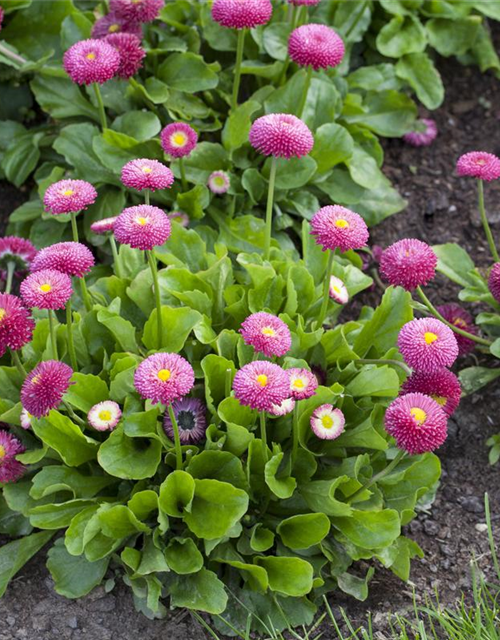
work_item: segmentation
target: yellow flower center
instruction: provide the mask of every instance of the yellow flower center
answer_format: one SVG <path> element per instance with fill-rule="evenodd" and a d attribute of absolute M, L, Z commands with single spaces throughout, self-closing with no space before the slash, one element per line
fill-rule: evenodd
<path fill-rule="evenodd" d="M 276 331 L 271 327 L 264 327 L 261 332 L 262 334 L 263 335 L 267 337 L 275 337 L 276 333 Z"/>
<path fill-rule="evenodd" d="M 303 389 L 305 386 L 305 384 L 303 380 L 299 378 L 295 379 L 292 384 L 294 388 L 299 389 Z"/>
<path fill-rule="evenodd" d="M 50 284 L 46 283 L 40 286 L 40 291 L 44 293 L 47 293 L 51 291 L 52 290 L 52 286 Z"/>
<path fill-rule="evenodd" d="M 334 285 L 333 287 L 333 291 L 338 294 L 342 293 L 341 292 L 339 287 Z"/>
<path fill-rule="evenodd" d="M 431 397 L 441 406 L 445 406 L 447 402 L 447 398 L 442 396 L 440 396 L 432 395 Z"/>
<path fill-rule="evenodd" d="M 223 177 L 219 176 L 213 179 L 216 186 L 221 187 L 225 186 L 225 181 Z"/>
<path fill-rule="evenodd" d="M 328 429 L 332 428 L 334 424 L 334 422 L 331 416 L 330 415 L 326 415 L 321 418 L 321 423 L 323 428 Z"/>
<path fill-rule="evenodd" d="M 187 135 L 182 132 L 176 132 L 178 133 L 174 133 L 171 137 L 171 142 L 174 146 L 181 147 L 185 145 L 187 141 Z"/>
<path fill-rule="evenodd" d="M 429 345 L 435 342 L 438 338 L 437 334 L 436 334 L 432 332 L 425 332 L 424 335 L 424 339 L 427 345 L 428 344 Z"/>
<path fill-rule="evenodd" d="M 344 219 L 337 219 L 334 224 L 335 224 L 336 227 L 341 228 L 348 228 L 349 226 L 349 222 Z"/>
<path fill-rule="evenodd" d="M 6 313 L 6 310 L 4 308 L 0 308 L 0 322 L 3 319 Z"/>
<path fill-rule="evenodd" d="M 120 26 L 117 24 L 113 24 L 109 26 L 108 31 L 110 33 L 114 33 L 119 31 L 120 30 Z"/>
<path fill-rule="evenodd" d="M 75 194 L 74 190 L 69 188 L 69 189 L 64 190 L 62 193 L 63 196 L 71 196 Z"/>
<path fill-rule="evenodd" d="M 266 375 L 262 374 L 257 376 L 257 382 L 261 387 L 265 387 L 267 383 L 268 379 L 268 378 Z"/>
<path fill-rule="evenodd" d="M 32 384 L 38 384 L 40 380 L 40 376 L 36 375 L 35 375 L 31 381 Z"/>
<path fill-rule="evenodd" d="M 1 445 L 0 446 L 0 459 L 4 458 L 6 454 L 6 452 L 5 448 Z"/>
<path fill-rule="evenodd" d="M 171 371 L 167 369 L 163 369 L 159 370 L 157 375 L 160 380 L 164 382 L 168 381 L 170 379 L 171 375 Z"/>
<path fill-rule="evenodd" d="M 146 174 L 148 174 L 152 173 L 152 168 L 148 166 L 144 166 L 143 168 L 142 166 L 142 172 Z"/>
<path fill-rule="evenodd" d="M 476 164 L 480 166 L 484 166 L 486 164 L 486 160 L 485 160 L 481 158 L 476 160 Z"/>
<path fill-rule="evenodd" d="M 140 226 L 144 226 L 148 223 L 148 219 L 144 217 L 138 217 L 136 220 L 136 221 Z"/>
<path fill-rule="evenodd" d="M 467 329 L 467 324 L 462 318 L 458 318 L 454 320 L 453 324 L 458 327 L 461 328 Z"/>
<path fill-rule="evenodd" d="M 98 416 L 100 420 L 105 421 L 110 421 L 112 417 L 112 415 L 110 411 L 106 410 L 103 410 L 99 412 Z"/>
<path fill-rule="evenodd" d="M 95 53 L 91 53 L 93 52 L 86 54 L 86 58 L 89 60 L 94 60 L 96 57 Z"/>
<path fill-rule="evenodd" d="M 419 426 L 423 425 L 427 417 L 427 415 L 425 411 L 420 408 L 416 407 L 410 409 L 410 413 L 411 415 L 417 423 L 418 427 Z"/>

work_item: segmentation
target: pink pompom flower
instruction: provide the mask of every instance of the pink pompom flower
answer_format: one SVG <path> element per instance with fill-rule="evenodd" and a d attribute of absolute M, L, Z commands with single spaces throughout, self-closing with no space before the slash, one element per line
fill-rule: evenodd
<path fill-rule="evenodd" d="M 177 122 L 167 125 L 161 132 L 160 136 L 162 149 L 169 155 L 174 158 L 179 158 L 186 157 L 195 149 L 198 139 L 198 135 L 194 129 L 186 123 Z"/>
<path fill-rule="evenodd" d="M 294 115 L 277 113 L 263 116 L 255 120 L 251 127 L 249 134 L 250 144 L 258 151 L 264 155 L 289 159 L 294 156 L 300 158 L 309 154 L 314 144 L 313 135 L 305 123 Z"/>
<path fill-rule="evenodd" d="M 316 236 L 316 243 L 322 246 L 324 251 L 328 249 L 332 250 L 339 249 L 342 253 L 352 249 L 360 249 L 366 246 L 369 236 L 367 225 L 361 216 L 354 212 L 344 207 L 337 205 L 322 207 L 313 217 L 311 221 L 311 234 Z"/>
<path fill-rule="evenodd" d="M 160 352 L 148 357 L 137 367 L 134 377 L 134 384 L 141 397 L 149 400 L 154 404 L 161 403 L 168 404 L 188 394 L 194 385 L 194 372 L 189 362 L 177 354 Z"/>
<path fill-rule="evenodd" d="M 403 135 L 403 140 L 412 146 L 417 147 L 430 145 L 435 139 L 438 133 L 437 125 L 435 120 L 423 118 L 416 121 L 417 126 L 415 130 L 407 133 Z"/>
<path fill-rule="evenodd" d="M 330 278 L 329 291 L 329 295 L 336 303 L 344 305 L 349 301 L 349 293 L 344 283 L 341 279 L 337 277 L 332 275 Z"/>
<path fill-rule="evenodd" d="M 84 245 L 78 242 L 60 242 L 40 250 L 31 265 L 31 271 L 36 272 L 48 269 L 55 270 L 70 276 L 75 276 L 81 278 L 92 269 L 95 263 L 94 257 L 91 251 Z"/>
<path fill-rule="evenodd" d="M 173 222 L 175 222 L 185 228 L 189 227 L 190 220 L 189 216 L 185 212 L 179 211 L 175 211 L 168 214 L 169 219 Z"/>
<path fill-rule="evenodd" d="M 454 302 L 436 307 L 437 311 L 441 314 L 446 321 L 460 329 L 474 335 L 478 335 L 479 331 L 472 317 L 464 308 Z M 465 355 L 474 350 L 476 344 L 475 341 L 458 333 L 454 333 L 458 346 L 460 356 Z"/>
<path fill-rule="evenodd" d="M 279 404 L 273 404 L 269 412 L 272 416 L 279 417 L 290 414 L 294 410 L 296 403 L 293 398 L 287 398 Z"/>
<path fill-rule="evenodd" d="M 461 388 L 460 383 L 456 375 L 447 369 L 443 368 L 439 370 L 431 373 L 420 371 L 416 371 L 402 384 L 400 395 L 406 395 L 410 393 L 420 393 L 429 396 L 439 404 L 448 416 L 452 415 L 458 406 L 461 398 Z"/>
<path fill-rule="evenodd" d="M 445 442 L 447 435 L 447 415 L 441 406 L 430 397 L 421 393 L 411 393 L 399 397 L 390 404 L 385 415 L 385 426 L 388 434 L 394 437 L 399 448 L 412 455 L 421 454 L 435 450 Z"/>
<path fill-rule="evenodd" d="M 116 49 L 108 43 L 103 40 L 97 39 L 88 39 L 76 43 L 65 52 L 63 59 L 63 64 L 66 71 L 72 80 L 79 85 L 88 85 L 94 83 L 102 84 L 114 77 L 120 65 L 120 56 Z"/>
<path fill-rule="evenodd" d="M 230 186 L 230 177 L 226 172 L 222 171 L 215 171 L 209 176 L 208 181 L 208 186 L 211 192 L 218 195 L 224 194 L 229 190 Z"/>
<path fill-rule="evenodd" d="M 253 346 L 256 351 L 262 353 L 268 357 L 276 356 L 279 357 L 283 356 L 290 350 L 291 344 L 291 333 L 286 323 L 276 316 L 265 312 L 260 312 L 249 315 L 242 324 L 240 329 L 244 342 L 248 345 Z"/>
<path fill-rule="evenodd" d="M 458 356 L 458 347 L 454 332 L 442 322 L 434 318 L 424 318 L 410 321 L 401 328 L 398 338 L 398 347 L 406 363 L 416 371 L 435 372 L 444 367 L 451 367 Z"/>
<path fill-rule="evenodd" d="M 260 411 L 272 411 L 274 405 L 280 405 L 290 395 L 289 388 L 289 380 L 287 372 L 277 365 L 266 361 L 254 361 L 242 367 L 235 375 L 233 385 L 235 396 L 241 404 Z"/>
<path fill-rule="evenodd" d="M 174 401 L 172 407 L 179 430 L 179 437 L 182 444 L 196 444 L 204 439 L 207 427 L 206 412 L 206 406 L 199 398 L 188 398 L 184 397 Z M 164 416 L 164 430 L 166 434 L 170 439 L 174 440 L 174 429 L 169 415 L 167 412 Z"/>
<path fill-rule="evenodd" d="M 145 23 L 152 22 L 158 15 L 164 4 L 164 0 L 110 0 L 110 10 L 125 19 L 131 21 Z"/>
<path fill-rule="evenodd" d="M 94 233 L 98 235 L 103 235 L 107 233 L 113 232 L 115 223 L 118 217 L 119 216 L 110 217 L 106 218 L 93 222 L 90 226 L 90 230 Z"/>
<path fill-rule="evenodd" d="M 142 62 L 146 55 L 145 51 L 141 45 L 141 41 L 137 36 L 131 33 L 114 33 L 105 37 L 104 41 L 113 47 L 118 52 L 120 59 L 120 63 L 115 75 L 121 78 L 127 80 L 136 74 L 142 66 Z"/>
<path fill-rule="evenodd" d="M 30 415 L 39 418 L 48 415 L 51 410 L 58 408 L 62 401 L 64 395 L 68 389 L 71 383 L 70 381 L 74 371 L 67 364 L 54 360 L 48 360 L 40 363 L 29 373 L 24 382 L 21 389 L 21 401 L 22 405 Z"/>
<path fill-rule="evenodd" d="M 458 159 L 456 167 L 459 176 L 469 176 L 488 181 L 494 180 L 500 178 L 500 159 L 496 155 L 485 152 L 477 151 L 473 151 L 463 155 Z"/>
<path fill-rule="evenodd" d="M 114 224 L 114 233 L 116 240 L 133 248 L 144 250 L 151 250 L 156 246 L 164 244 L 171 234 L 171 224 L 169 218 L 162 210 L 157 207 L 149 205 L 139 205 L 124 209 L 117 219 Z"/>
<path fill-rule="evenodd" d="M 321 24 L 306 24 L 295 29 L 291 34 L 289 40 L 288 48 L 290 59 L 297 64 L 305 67 L 310 66 L 316 70 L 336 67 L 342 62 L 345 52 L 345 48 L 343 40 L 331 27 Z"/>
<path fill-rule="evenodd" d="M 489 274 L 488 281 L 488 285 L 490 292 L 497 302 L 500 302 L 500 263 L 495 263 L 491 269 Z"/>
<path fill-rule="evenodd" d="M 12 236 L 7 236 L 0 239 L 0 267 L 6 270 L 9 263 L 14 263 L 16 272 L 22 272 L 28 270 L 32 262 L 36 255 L 37 251 L 33 244 L 28 240 L 20 237 Z"/>
<path fill-rule="evenodd" d="M 20 419 L 20 423 L 22 428 L 26 430 L 30 429 L 32 425 L 32 417 L 30 413 L 24 408 L 21 410 Z"/>
<path fill-rule="evenodd" d="M 120 407 L 116 402 L 109 400 L 96 403 L 89 411 L 87 415 L 87 419 L 90 425 L 95 429 L 99 431 L 112 431 L 118 424 L 121 418 L 122 414 Z"/>
<path fill-rule="evenodd" d="M 223 27 L 236 29 L 255 28 L 256 26 L 266 24 L 271 19 L 272 13 L 272 5 L 270 0 L 231 0 L 214 0 L 212 7 L 212 18 Z"/>
<path fill-rule="evenodd" d="M 71 278 L 65 274 L 53 269 L 43 269 L 27 276 L 20 286 L 20 291 L 22 299 L 27 306 L 42 309 L 56 310 L 64 308 L 73 293 Z"/>
<path fill-rule="evenodd" d="M 174 176 L 171 170 L 165 165 L 157 160 L 141 159 L 137 159 L 126 163 L 122 169 L 121 176 L 122 183 L 127 187 L 139 190 L 148 189 L 152 191 L 170 188 L 174 181 Z"/>
<path fill-rule="evenodd" d="M 95 39 L 102 39 L 109 35 L 119 33 L 130 33 L 141 39 L 143 34 L 141 24 L 137 22 L 127 20 L 113 12 L 111 12 L 95 21 L 90 36 Z"/>
<path fill-rule="evenodd" d="M 382 254 L 380 262 L 380 270 L 382 277 L 392 285 L 401 286 L 408 291 L 412 291 L 419 286 L 424 286 L 434 278 L 437 264 L 437 256 L 429 245 L 419 240 L 406 238 L 398 241 L 388 247 Z"/>
<path fill-rule="evenodd" d="M 0 293 L 0 356 L 3 355 L 8 348 L 14 351 L 18 350 L 31 341 L 35 327 L 35 323 L 28 309 L 26 309 L 19 298 L 11 294 L 4 293 Z"/>
<path fill-rule="evenodd" d="M 314 395 L 318 386 L 318 381 L 315 375 L 307 369 L 292 368 L 287 370 L 289 376 L 290 394 L 294 400 L 300 400 L 308 398 Z"/>
<path fill-rule="evenodd" d="M 25 466 L 15 459 L 17 455 L 23 453 L 25 449 L 21 442 L 6 430 L 0 430 L 0 483 L 5 484 L 17 481 L 25 473 Z"/>
<path fill-rule="evenodd" d="M 343 412 L 339 409 L 330 404 L 323 404 L 314 411 L 310 420 L 311 429 L 318 438 L 328 440 L 332 440 L 338 438 L 343 432 L 345 428 L 345 418 Z"/>
<path fill-rule="evenodd" d="M 94 187 L 88 182 L 81 180 L 62 180 L 49 186 L 46 191 L 44 197 L 44 204 L 47 211 L 54 215 L 70 213 L 75 213 L 85 209 L 94 203 L 98 195 Z"/>

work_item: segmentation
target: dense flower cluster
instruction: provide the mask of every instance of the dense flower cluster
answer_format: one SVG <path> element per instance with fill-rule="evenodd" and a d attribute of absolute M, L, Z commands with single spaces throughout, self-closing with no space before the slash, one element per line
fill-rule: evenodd
<path fill-rule="evenodd" d="M 488 286 L 491 293 L 497 302 L 500 302 L 500 262 L 493 265 L 490 271 L 488 279 Z"/>
<path fill-rule="evenodd" d="M 435 139 L 438 133 L 437 125 L 435 121 L 431 119 L 424 118 L 417 121 L 417 129 L 407 133 L 403 137 L 404 141 L 413 146 L 417 147 L 430 145 Z"/>
<path fill-rule="evenodd" d="M 110 10 L 120 17 L 130 22 L 148 23 L 153 21 L 158 15 L 164 4 L 164 0 L 110 0 Z"/>
<path fill-rule="evenodd" d="M 73 45 L 65 52 L 63 60 L 64 68 L 72 80 L 76 83 L 82 85 L 88 85 L 93 83 L 102 84 L 114 77 L 118 70 L 121 62 L 120 55 L 116 49 L 110 44 L 101 39 L 90 39 L 77 42 Z"/>
<path fill-rule="evenodd" d="M 194 372 L 190 364 L 182 357 L 174 353 L 157 353 L 148 357 L 137 367 L 134 377 L 134 383 L 137 390 L 142 397 L 149 400 L 154 404 L 160 403 L 168 404 L 188 394 L 194 384 Z"/>
<path fill-rule="evenodd" d="M 312 430 L 319 439 L 331 440 L 338 438 L 344 430 L 345 426 L 345 417 L 342 411 L 330 404 L 323 404 L 313 412 L 310 422 Z"/>
<path fill-rule="evenodd" d="M 108 233 L 113 232 L 115 223 L 118 217 L 119 216 L 113 216 L 96 221 L 91 224 L 90 228 L 92 232 L 98 235 L 102 235 Z"/>
<path fill-rule="evenodd" d="M 41 269 L 41 270 L 31 274 L 21 283 L 20 290 L 24 303 L 29 307 L 33 307 L 43 309 L 55 310 L 64 308 L 67 302 L 70 298 L 73 292 L 71 280 L 69 276 L 54 269 Z"/>
<path fill-rule="evenodd" d="M 398 346 L 406 363 L 416 371 L 422 371 L 430 373 L 439 371 L 442 367 L 451 367 L 458 356 L 458 347 L 454 332 L 442 322 L 434 318 L 424 318 L 410 321 L 403 326 L 398 336 Z"/>
<path fill-rule="evenodd" d="M 36 255 L 37 251 L 33 244 L 29 240 L 14 236 L 7 236 L 0 239 L 0 268 L 7 269 L 9 262 L 14 263 L 16 271 L 20 272 L 28 270 L 32 262 Z"/>
<path fill-rule="evenodd" d="M 269 357 L 274 356 L 280 357 L 286 354 L 289 350 L 291 346 L 291 335 L 288 326 L 279 318 L 271 314 L 263 312 L 259 312 L 249 316 L 242 324 L 240 330 L 246 344 L 253 346 L 256 351 L 260 352 Z"/>
<path fill-rule="evenodd" d="M 500 159 L 495 155 L 486 152 L 475 151 L 464 154 L 457 160 L 457 173 L 461 176 L 469 176 L 488 181 L 496 180 L 500 177 Z"/>
<path fill-rule="evenodd" d="M 289 159 L 295 156 L 299 158 L 308 155 L 314 144 L 314 139 L 312 133 L 304 122 L 292 114 L 270 114 L 258 118 L 252 125 L 249 135 L 250 144 L 263 155 Z"/>
<path fill-rule="evenodd" d="M 162 245 L 170 237 L 171 231 L 171 224 L 169 218 L 162 210 L 157 207 L 149 205 L 139 205 L 124 209 L 114 223 L 114 234 L 119 243 L 130 245 L 130 247 L 145 250 L 151 250 L 156 246 Z"/>
<path fill-rule="evenodd" d="M 457 304 L 453 303 L 438 306 L 437 310 L 446 321 L 460 329 L 474 335 L 480 334 L 478 328 L 474 323 L 473 318 L 464 308 Z M 456 332 L 455 335 L 459 351 L 459 355 L 465 355 L 471 352 L 475 346 L 475 342 L 471 339 L 464 336 Z"/>
<path fill-rule="evenodd" d="M 242 367 L 235 375 L 233 385 L 235 396 L 242 404 L 260 411 L 272 411 L 275 405 L 279 405 L 290 396 L 290 384 L 288 375 L 280 366 L 266 361 L 254 361 Z"/>
<path fill-rule="evenodd" d="M 120 61 L 117 69 L 115 73 L 119 77 L 126 80 L 136 74 L 142 66 L 143 59 L 147 55 L 141 44 L 140 40 L 135 34 L 122 32 L 123 33 L 114 33 L 105 37 L 105 42 L 112 46 L 118 53 Z"/>
<path fill-rule="evenodd" d="M 159 161 L 146 159 L 137 159 L 129 162 L 122 167 L 121 180 L 125 186 L 139 190 L 148 189 L 152 191 L 170 188 L 174 181 L 174 176 L 171 170 Z"/>
<path fill-rule="evenodd" d="M 367 243 L 369 235 L 367 226 L 362 217 L 346 208 L 338 205 L 322 207 L 313 217 L 311 221 L 311 234 L 316 236 L 316 242 L 323 247 L 323 250 L 332 250 L 339 249 L 342 253 L 352 249 L 359 249 L 365 247 Z"/>
<path fill-rule="evenodd" d="M 32 339 L 35 323 L 28 309 L 26 309 L 18 297 L 10 294 L 0 293 L 0 356 L 3 355 L 8 348 L 15 351 L 20 349 Z"/>
<path fill-rule="evenodd" d="M 47 189 L 44 196 L 44 204 L 47 211 L 54 215 L 70 213 L 75 213 L 85 209 L 96 201 L 97 195 L 95 188 L 88 182 L 81 180 L 63 180 L 50 185 Z"/>
<path fill-rule="evenodd" d="M 87 417 L 89 424 L 95 429 L 99 431 L 111 431 L 117 426 L 122 416 L 122 412 L 119 405 L 115 401 L 108 400 L 95 404 L 89 411 Z"/>
<path fill-rule="evenodd" d="M 17 455 L 23 453 L 25 449 L 21 442 L 10 433 L 2 429 L 0 432 L 0 483 L 9 483 L 17 481 L 25 473 L 25 468 L 23 464 L 15 459 Z"/>
<path fill-rule="evenodd" d="M 24 409 L 32 416 L 39 418 L 47 415 L 52 410 L 58 408 L 62 401 L 63 397 L 70 385 L 70 381 L 74 371 L 67 364 L 54 360 L 48 360 L 40 363 L 29 373 L 24 382 L 21 391 L 21 402 Z"/>
<path fill-rule="evenodd" d="M 106 15 L 98 19 L 93 25 L 91 33 L 91 37 L 95 39 L 100 39 L 112 34 L 121 33 L 130 33 L 142 39 L 142 28 L 140 23 L 128 20 L 113 12 L 111 12 Z"/>
<path fill-rule="evenodd" d="M 437 257 L 431 247 L 422 241 L 415 239 L 402 239 L 389 246 L 382 254 L 380 261 L 380 270 L 382 277 L 392 285 L 401 286 L 409 292 L 419 287 L 425 285 L 434 278 L 437 264 Z"/>
<path fill-rule="evenodd" d="M 270 0 L 246 0 L 243 2 L 240 0 L 214 0 L 212 7 L 212 16 L 214 20 L 224 27 L 237 29 L 252 28 L 265 24 L 270 20 L 272 13 L 272 5 Z"/>
<path fill-rule="evenodd" d="M 190 125 L 180 122 L 167 125 L 161 132 L 161 143 L 162 147 L 167 154 L 174 158 L 182 158 L 187 156 L 195 149 L 198 139 L 198 134 Z"/>
<path fill-rule="evenodd" d="M 341 63 L 345 53 L 345 47 L 342 38 L 330 27 L 320 24 L 308 24 L 299 27 L 293 31 L 290 37 L 288 49 L 291 60 L 300 66 L 310 66 L 316 70 L 336 67 Z"/>
<path fill-rule="evenodd" d="M 76 242 L 63 242 L 54 244 L 39 251 L 32 263 L 31 268 L 31 272 L 37 272 L 48 269 L 58 271 L 67 275 L 82 278 L 94 266 L 95 262 L 92 252 L 83 244 Z"/>
<path fill-rule="evenodd" d="M 291 398 L 295 400 L 300 400 L 308 398 L 315 394 L 318 384 L 316 376 L 307 369 L 293 368 L 287 370 L 289 377 Z"/>
<path fill-rule="evenodd" d="M 406 380 L 401 389 L 401 395 L 406 395 L 410 393 L 421 393 L 430 396 L 444 409 L 445 413 L 449 416 L 455 411 L 459 404 L 461 396 L 461 387 L 458 379 L 452 372 L 445 368 L 441 368 L 440 370 L 433 372 L 416 371 Z"/>

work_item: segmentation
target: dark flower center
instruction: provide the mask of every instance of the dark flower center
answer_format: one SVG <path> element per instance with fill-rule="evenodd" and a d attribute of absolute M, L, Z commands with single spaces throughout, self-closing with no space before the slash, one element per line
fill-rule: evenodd
<path fill-rule="evenodd" d="M 186 410 L 182 410 L 176 415 L 179 428 L 183 430 L 188 431 L 193 430 L 196 426 L 196 419 L 194 415 L 191 411 Z"/>

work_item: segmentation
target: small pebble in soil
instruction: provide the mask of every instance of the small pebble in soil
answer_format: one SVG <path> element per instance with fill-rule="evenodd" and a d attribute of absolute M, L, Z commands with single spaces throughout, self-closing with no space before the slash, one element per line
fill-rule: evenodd
<path fill-rule="evenodd" d="M 479 523 L 475 525 L 476 532 L 477 531 L 481 533 L 489 531 L 488 530 L 488 525 L 485 523 Z"/>
<path fill-rule="evenodd" d="M 461 505 L 463 509 L 470 513 L 474 513 L 478 514 L 484 512 L 484 506 L 483 501 L 479 497 L 473 496 L 465 497 L 461 500 Z"/>
<path fill-rule="evenodd" d="M 424 530 L 427 535 L 431 536 L 435 536 L 438 534 L 439 530 L 439 526 L 435 521 L 431 520 L 426 520 L 423 525 Z"/>
<path fill-rule="evenodd" d="M 67 618 L 66 621 L 67 626 L 73 629 L 76 629 L 78 626 L 78 621 L 76 616 L 71 616 Z"/>

